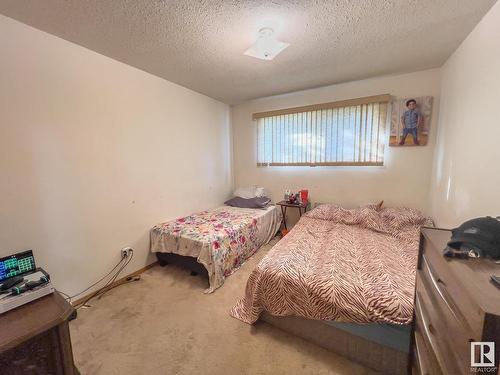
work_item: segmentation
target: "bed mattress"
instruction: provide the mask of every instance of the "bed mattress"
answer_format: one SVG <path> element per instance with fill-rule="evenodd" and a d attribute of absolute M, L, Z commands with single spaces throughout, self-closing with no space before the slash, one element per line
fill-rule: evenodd
<path fill-rule="evenodd" d="M 373 205 L 351 210 L 331 205 L 323 205 L 305 214 L 296 225 L 263 259 L 249 277 L 245 295 L 231 311 L 231 315 L 247 323 L 254 323 L 264 310 L 277 317 L 290 315 L 319 320 L 333 320 L 338 322 L 408 324 L 412 321 L 415 277 L 420 226 L 433 224 L 417 211 L 405 208 L 396 208 L 379 209 Z"/>
<path fill-rule="evenodd" d="M 224 283 L 224 279 L 236 270 L 263 245 L 270 241 L 280 228 L 281 222 L 281 212 L 274 206 L 270 206 L 264 209 L 247 209 L 224 206 L 211 210 L 204 211 L 154 226 L 150 232 L 152 252 L 172 253 L 195 258 L 207 269 L 210 287 L 204 292 L 211 293 Z"/>

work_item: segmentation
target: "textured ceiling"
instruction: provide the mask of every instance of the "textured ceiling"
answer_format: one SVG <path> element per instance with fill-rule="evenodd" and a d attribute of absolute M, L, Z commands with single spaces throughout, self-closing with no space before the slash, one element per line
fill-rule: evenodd
<path fill-rule="evenodd" d="M 227 103 L 237 103 L 249 99 L 379 75 L 420 70 L 440 66 L 474 27 L 496 0 L 340 0 L 332 1 L 232 0 L 222 1 L 200 0 L 0 0 L 0 13 L 50 33 Z M 277 29 L 279 39 L 292 44 L 272 61 L 261 61 L 242 54 L 254 42 L 258 28 L 268 25 Z"/>

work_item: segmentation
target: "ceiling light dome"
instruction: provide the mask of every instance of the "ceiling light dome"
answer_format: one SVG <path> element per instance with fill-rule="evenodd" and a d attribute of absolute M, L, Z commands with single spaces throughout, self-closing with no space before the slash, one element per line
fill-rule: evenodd
<path fill-rule="evenodd" d="M 259 34 L 256 42 L 243 54 L 260 59 L 266 60 L 270 60 L 274 59 L 277 55 L 290 45 L 289 43 L 285 43 L 280 41 L 275 38 L 273 29 L 267 27 L 259 30 Z"/>

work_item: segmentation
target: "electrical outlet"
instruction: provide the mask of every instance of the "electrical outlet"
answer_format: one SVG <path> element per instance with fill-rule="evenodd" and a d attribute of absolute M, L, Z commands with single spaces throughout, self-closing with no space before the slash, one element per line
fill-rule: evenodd
<path fill-rule="evenodd" d="M 129 256 L 133 250 L 131 247 L 125 247 L 121 249 L 121 254 L 122 258 L 125 258 Z"/>

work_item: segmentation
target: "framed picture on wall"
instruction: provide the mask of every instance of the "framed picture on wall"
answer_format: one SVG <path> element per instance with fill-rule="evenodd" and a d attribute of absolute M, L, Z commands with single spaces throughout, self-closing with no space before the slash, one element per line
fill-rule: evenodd
<path fill-rule="evenodd" d="M 390 146 L 423 146 L 427 144 L 430 130 L 433 100 L 433 96 L 422 96 L 420 97 L 398 98 L 393 100 L 391 104 L 391 117 Z"/>

